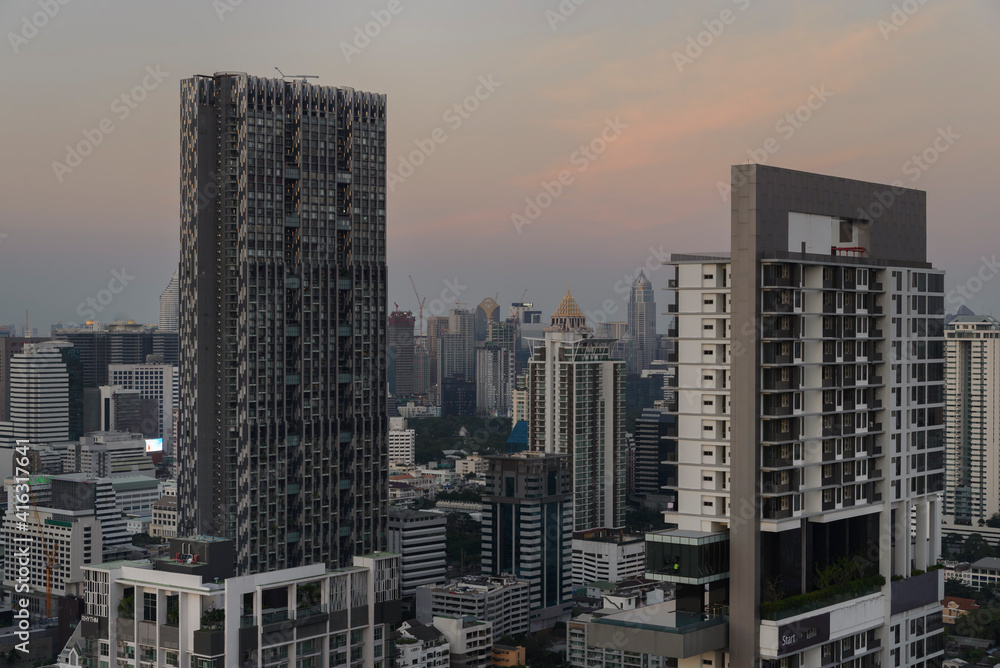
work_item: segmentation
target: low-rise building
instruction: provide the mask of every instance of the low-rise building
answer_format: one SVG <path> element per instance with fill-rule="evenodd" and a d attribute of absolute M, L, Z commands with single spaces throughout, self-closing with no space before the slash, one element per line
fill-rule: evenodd
<path fill-rule="evenodd" d="M 450 646 L 451 668 L 490 668 L 492 664 L 493 630 L 491 622 L 478 620 L 470 616 L 436 615 L 433 619 L 433 624 L 446 638 Z"/>
<path fill-rule="evenodd" d="M 452 615 L 469 616 L 492 623 L 495 639 L 529 632 L 530 587 L 528 582 L 509 577 L 470 576 L 439 587 L 432 585 L 418 587 L 416 591 L 417 619 L 424 623 L 432 623 L 435 617 L 441 615 Z"/>
<path fill-rule="evenodd" d="M 150 536 L 164 538 L 173 538 L 177 536 L 178 502 L 176 493 L 163 495 L 151 508 L 151 521 L 149 530 Z"/>
<path fill-rule="evenodd" d="M 150 512 L 129 513 L 126 520 L 126 529 L 130 535 L 141 534 L 148 534 L 150 527 L 152 518 Z"/>
<path fill-rule="evenodd" d="M 947 596 L 942 601 L 943 610 L 942 613 L 942 621 L 947 624 L 952 624 L 956 623 L 959 617 L 966 615 L 980 608 L 974 599 Z"/>
<path fill-rule="evenodd" d="M 395 664 L 397 668 L 446 668 L 450 666 L 450 646 L 446 637 L 436 627 L 426 625 L 414 619 L 403 622 L 399 629 L 399 636 L 395 642 L 397 653 Z"/>
<path fill-rule="evenodd" d="M 985 585 L 996 586 L 1000 581 L 1000 558 L 990 557 L 985 557 L 971 564 L 969 571 L 969 585 L 978 591 Z"/>
<path fill-rule="evenodd" d="M 526 648 L 523 646 L 515 646 L 494 644 L 493 649 L 493 667 L 514 667 L 526 665 Z"/>
<path fill-rule="evenodd" d="M 597 529 L 593 530 L 573 532 L 573 586 L 578 587 L 597 581 L 616 583 L 631 579 L 642 577 L 645 572 L 645 540 L 643 536 L 626 535 L 620 530 Z"/>
<path fill-rule="evenodd" d="M 116 495 L 116 503 L 119 510 L 122 514 L 135 513 L 149 513 L 153 504 L 161 497 L 160 483 L 155 477 L 144 475 L 116 475 L 110 479 Z"/>
<path fill-rule="evenodd" d="M 211 537 L 173 538 L 169 549 L 173 558 L 86 565 L 86 613 L 60 657 L 60 666 L 138 665 L 219 668 L 275 665 L 308 666 L 347 665 L 374 668 L 389 665 L 389 630 L 400 621 L 398 598 L 398 555 L 383 553 L 354 557 L 354 566 L 330 571 L 322 563 L 233 577 L 233 546 L 231 540 Z"/>
<path fill-rule="evenodd" d="M 469 473 L 480 476 L 486 473 L 488 469 L 488 463 L 481 455 L 473 453 L 464 458 L 455 461 L 455 470 L 457 475 L 461 477 L 466 477 Z"/>

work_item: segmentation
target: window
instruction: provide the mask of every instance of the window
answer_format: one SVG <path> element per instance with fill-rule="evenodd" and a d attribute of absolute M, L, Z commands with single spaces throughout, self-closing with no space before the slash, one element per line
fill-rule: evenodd
<path fill-rule="evenodd" d="M 791 278 L 791 271 L 790 266 L 786 265 L 782 265 L 780 274 L 781 278 Z"/>
<path fill-rule="evenodd" d="M 787 367 L 782 367 L 781 372 L 781 381 L 786 382 L 790 381 L 790 369 Z"/>
<path fill-rule="evenodd" d="M 790 420 L 785 419 L 780 421 L 780 429 L 781 433 L 786 433 L 790 432 Z"/>
<path fill-rule="evenodd" d="M 143 621 L 152 622 L 157 622 L 157 613 L 156 609 L 157 597 L 156 593 L 145 592 L 143 595 Z"/>
<path fill-rule="evenodd" d="M 788 394 L 782 394 L 781 397 L 781 406 L 784 407 L 789 407 L 790 405 L 790 399 Z"/>

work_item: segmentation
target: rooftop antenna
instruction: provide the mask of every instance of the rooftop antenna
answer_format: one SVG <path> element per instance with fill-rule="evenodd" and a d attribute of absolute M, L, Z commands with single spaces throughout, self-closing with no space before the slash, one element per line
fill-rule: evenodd
<path fill-rule="evenodd" d="M 303 83 L 305 83 L 305 80 L 311 78 L 319 78 L 319 75 L 284 75 L 282 71 L 277 67 L 275 67 L 276 70 L 283 79 L 299 79 Z"/>

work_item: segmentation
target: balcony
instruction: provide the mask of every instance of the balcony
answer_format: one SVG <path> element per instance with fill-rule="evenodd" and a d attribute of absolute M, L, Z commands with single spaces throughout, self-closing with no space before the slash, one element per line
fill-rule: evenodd
<path fill-rule="evenodd" d="M 761 619 L 775 621 L 811 612 L 847 601 L 879 593 L 886 582 L 885 578 L 880 575 L 875 575 L 849 582 L 828 587 L 824 589 L 771 602 L 765 602 L 761 604 Z"/>

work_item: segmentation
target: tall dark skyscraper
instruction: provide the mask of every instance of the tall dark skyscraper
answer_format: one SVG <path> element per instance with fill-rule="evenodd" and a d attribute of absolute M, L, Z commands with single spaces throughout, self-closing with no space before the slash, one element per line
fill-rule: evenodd
<path fill-rule="evenodd" d="M 389 315 L 388 324 L 388 338 L 390 361 L 389 391 L 395 397 L 407 397 L 417 392 L 414 356 L 415 352 L 414 339 L 414 331 L 415 319 L 410 311 L 394 311 Z"/>
<path fill-rule="evenodd" d="M 180 283 L 179 532 L 222 535 L 234 539 L 237 573 L 266 571 L 318 562 L 347 567 L 355 554 L 369 554 L 385 546 L 387 487 L 385 176 L 386 95 L 234 73 L 184 79 L 181 89 L 181 246 Z"/>

